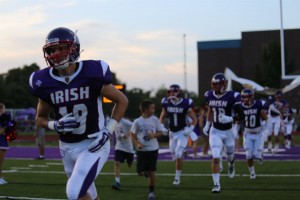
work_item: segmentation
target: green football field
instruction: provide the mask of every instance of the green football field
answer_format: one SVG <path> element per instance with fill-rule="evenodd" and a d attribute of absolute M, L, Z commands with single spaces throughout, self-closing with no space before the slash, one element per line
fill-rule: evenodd
<path fill-rule="evenodd" d="M 221 177 L 222 192 L 218 194 L 211 194 L 212 180 L 210 170 L 210 161 L 185 161 L 180 186 L 173 186 L 172 184 L 174 177 L 175 167 L 175 163 L 171 161 L 159 161 L 158 165 L 156 185 L 155 191 L 157 200 L 197 200 L 201 199 L 244 200 L 248 199 L 255 200 L 294 200 L 300 198 L 300 161 L 266 161 L 261 165 L 256 164 L 257 180 L 250 180 L 248 170 L 244 161 L 236 161 L 236 176 L 232 179 L 228 178 L 227 173 L 227 166 L 224 161 L 224 171 Z M 0 199 L 41 199 L 45 200 L 56 199 L 66 199 L 65 192 L 66 177 L 63 170 L 63 166 L 60 160 L 30 160 L 8 159 L 4 162 L 4 174 L 5 178 L 9 183 L 5 185 L 0 185 Z M 147 178 L 137 176 L 135 172 L 135 165 L 128 169 L 126 165 L 122 165 L 122 173 L 121 177 L 122 191 L 116 191 L 111 189 L 111 185 L 114 180 L 113 169 L 113 161 L 108 161 L 96 181 L 96 184 L 101 200 L 142 200 L 147 199 L 148 191 L 148 182 Z"/>

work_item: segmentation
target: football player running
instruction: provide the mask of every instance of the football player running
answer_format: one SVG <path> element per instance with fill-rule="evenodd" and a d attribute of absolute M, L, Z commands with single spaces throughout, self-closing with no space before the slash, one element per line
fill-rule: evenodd
<path fill-rule="evenodd" d="M 268 150 L 273 153 L 277 153 L 277 152 L 279 148 L 279 135 L 281 123 L 281 121 L 283 118 L 283 110 L 286 105 L 287 105 L 287 101 L 284 99 L 283 98 L 283 94 L 281 91 L 277 91 L 274 97 L 274 99 L 270 99 L 269 113 L 269 117 L 270 123 L 269 122 L 270 127 L 269 127 L 268 146 Z M 275 141 L 274 149 L 272 150 L 273 145 L 272 144 L 272 136 L 274 133 Z"/>
<path fill-rule="evenodd" d="M 247 165 L 250 173 L 250 179 L 256 179 L 256 175 L 254 165 L 254 158 L 259 159 L 257 160 L 262 160 L 262 156 L 264 143 L 264 135 L 268 128 L 268 115 L 266 111 L 268 106 L 266 101 L 260 100 L 254 100 L 254 90 L 247 88 L 241 91 L 242 108 L 244 112 L 245 117 L 244 118 L 244 131 L 243 142 L 244 148 L 246 152 Z M 264 123 L 262 124 L 262 120 Z"/>
<path fill-rule="evenodd" d="M 218 193 L 221 191 L 220 178 L 220 162 L 221 152 L 224 144 L 226 150 L 227 158 L 229 167 L 228 168 L 228 174 L 230 178 L 233 178 L 235 174 L 234 162 L 235 138 L 234 132 L 232 126 L 233 122 L 238 120 L 243 119 L 243 112 L 241 107 L 240 96 L 240 92 L 230 91 L 226 91 L 228 83 L 227 79 L 223 73 L 217 73 L 212 77 L 211 84 L 212 90 L 207 91 L 204 95 L 208 108 L 205 127 L 204 125 L 203 132 L 207 135 L 209 135 L 209 142 L 212 153 L 212 171 L 213 185 L 212 193 Z M 234 114 L 232 117 L 232 112 Z"/>
<path fill-rule="evenodd" d="M 112 85 L 112 74 L 108 64 L 102 60 L 90 60 L 78 61 L 80 54 L 80 42 L 75 32 L 63 27 L 52 29 L 47 36 L 43 50 L 45 59 L 49 67 L 32 73 L 29 80 L 30 90 L 32 94 L 38 98 L 36 121 L 38 126 L 50 129 L 56 131 L 59 135 L 59 146 L 64 165 L 64 169 L 68 177 L 66 188 L 66 194 L 68 199 L 73 200 L 78 199 L 82 200 L 99 199 L 94 182 L 108 158 L 110 150 L 110 136 L 127 109 L 128 101 L 125 95 Z M 106 124 L 102 107 L 102 96 L 106 97 L 115 103 L 110 119 Z M 49 119 L 51 110 L 53 111 L 55 119 Z"/>
<path fill-rule="evenodd" d="M 290 104 L 286 104 L 283 111 L 282 129 L 283 134 L 285 139 L 285 147 L 286 149 L 290 149 L 291 147 L 292 135 L 293 125 L 295 121 L 294 116 L 294 114 L 292 110 L 289 105 Z"/>
<path fill-rule="evenodd" d="M 185 98 L 181 97 L 181 90 L 180 86 L 176 84 L 172 84 L 168 90 L 168 97 L 162 99 L 162 110 L 160 116 L 160 123 L 163 124 L 165 118 L 168 118 L 169 122 L 169 146 L 173 160 L 177 161 L 176 162 L 176 171 L 175 180 L 173 181 L 173 185 L 180 185 L 180 178 L 183 165 L 183 153 L 188 143 L 188 138 L 191 133 L 194 129 L 197 122 L 196 116 L 193 110 L 193 100 L 189 98 Z M 189 123 L 187 122 L 186 118 L 187 116 L 191 119 Z"/>
<path fill-rule="evenodd" d="M 0 185 L 7 184 L 7 182 L 4 178 L 2 172 L 3 165 L 6 152 L 9 148 L 9 142 L 8 144 L 9 139 L 6 138 L 6 133 L 7 127 L 12 125 L 12 121 L 11 116 L 9 112 L 6 112 L 6 109 L 5 104 L 1 103 L 0 104 Z"/>

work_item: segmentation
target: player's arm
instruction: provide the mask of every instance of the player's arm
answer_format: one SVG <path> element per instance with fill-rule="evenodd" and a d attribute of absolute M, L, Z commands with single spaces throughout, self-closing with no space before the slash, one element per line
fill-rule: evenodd
<path fill-rule="evenodd" d="M 132 132 L 131 131 L 131 136 L 133 144 L 136 148 L 137 149 L 142 149 L 143 147 L 143 145 L 138 141 L 137 136 L 137 135 Z"/>
<path fill-rule="evenodd" d="M 189 126 L 195 126 L 197 123 L 197 118 L 195 113 L 191 107 L 190 110 L 189 108 L 187 112 L 188 116 L 193 120 L 189 123 Z"/>
<path fill-rule="evenodd" d="M 37 127 L 39 127 L 48 128 L 49 116 L 50 111 L 51 113 L 52 107 L 50 105 L 41 99 L 38 100 L 37 108 L 36 119 L 36 123 Z"/>
<path fill-rule="evenodd" d="M 268 118 L 268 114 L 266 110 L 262 109 L 260 113 L 260 115 L 262 119 L 263 120 L 267 120 Z"/>
<path fill-rule="evenodd" d="M 235 114 L 233 118 L 233 121 L 242 121 L 245 117 L 243 109 L 240 103 L 236 103 L 233 105 L 233 109 L 235 112 Z"/>
<path fill-rule="evenodd" d="M 206 115 L 206 122 L 207 122 L 211 123 L 212 121 L 212 111 L 210 106 L 209 105 Z"/>
<path fill-rule="evenodd" d="M 119 122 L 124 115 L 126 110 L 128 106 L 128 100 L 126 96 L 120 91 L 117 89 L 111 84 L 108 84 L 103 86 L 101 94 L 105 97 L 115 102 L 111 115 L 111 118 Z"/>
<path fill-rule="evenodd" d="M 166 108 L 162 108 L 162 109 L 159 120 L 162 125 L 164 120 L 167 116 L 167 113 L 165 109 Z"/>

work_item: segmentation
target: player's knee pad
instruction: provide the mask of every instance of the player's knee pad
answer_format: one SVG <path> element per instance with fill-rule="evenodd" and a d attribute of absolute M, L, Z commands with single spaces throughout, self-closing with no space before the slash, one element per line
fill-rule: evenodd
<path fill-rule="evenodd" d="M 222 149 L 218 147 L 215 147 L 211 149 L 212 157 L 215 158 L 220 158 L 221 156 L 221 151 Z"/>
<path fill-rule="evenodd" d="M 80 188 L 77 187 L 73 184 L 69 183 L 69 182 L 68 180 L 66 191 L 66 193 L 68 200 L 76 200 L 80 198 L 79 194 Z M 73 187 L 74 186 L 76 187 Z"/>
<path fill-rule="evenodd" d="M 234 159 L 234 146 L 226 146 L 226 150 L 227 158 L 228 161 L 233 161 Z"/>
<path fill-rule="evenodd" d="M 180 147 L 178 147 L 175 153 L 175 158 L 177 159 L 178 158 L 182 158 L 183 152 L 184 152 L 184 148 Z"/>
<path fill-rule="evenodd" d="M 251 150 L 250 152 L 249 148 L 247 151 L 246 149 L 245 155 L 247 160 L 252 159 L 253 158 L 253 154 Z"/>
<path fill-rule="evenodd" d="M 262 158 L 262 156 L 263 150 L 261 149 L 259 149 L 254 152 L 254 157 L 258 159 Z"/>

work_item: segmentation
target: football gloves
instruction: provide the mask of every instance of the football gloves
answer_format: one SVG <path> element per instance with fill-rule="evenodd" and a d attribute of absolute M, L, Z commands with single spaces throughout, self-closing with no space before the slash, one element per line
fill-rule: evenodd
<path fill-rule="evenodd" d="M 209 135 L 209 131 L 211 126 L 211 122 L 207 121 L 206 120 L 205 126 L 203 128 L 203 132 L 207 137 Z"/>
<path fill-rule="evenodd" d="M 195 126 L 193 125 L 189 126 L 186 126 L 183 131 L 183 135 L 187 137 L 188 135 L 189 137 L 189 134 L 193 131 Z"/>
<path fill-rule="evenodd" d="M 233 117 L 224 115 L 225 114 L 220 114 L 219 113 L 218 118 L 219 123 L 225 124 L 233 122 Z"/>
<path fill-rule="evenodd" d="M 49 121 L 48 124 L 49 129 L 55 130 L 55 131 L 59 133 L 70 132 L 74 130 L 74 129 L 79 127 L 80 124 L 77 122 L 73 114 L 74 113 L 69 113 L 58 120 L 56 121 Z"/>
<path fill-rule="evenodd" d="M 109 139 L 111 134 L 109 130 L 105 127 L 100 130 L 100 131 L 93 134 L 88 135 L 89 138 L 96 138 L 89 146 L 89 151 L 93 153 L 96 152 L 102 148 Z"/>
<path fill-rule="evenodd" d="M 110 138 L 111 133 L 113 132 L 118 124 L 118 121 L 115 120 L 111 118 L 105 127 L 103 128 L 98 132 L 88 135 L 88 138 L 95 138 L 95 139 L 88 147 L 90 152 L 93 153 L 99 151 L 106 143 Z"/>

